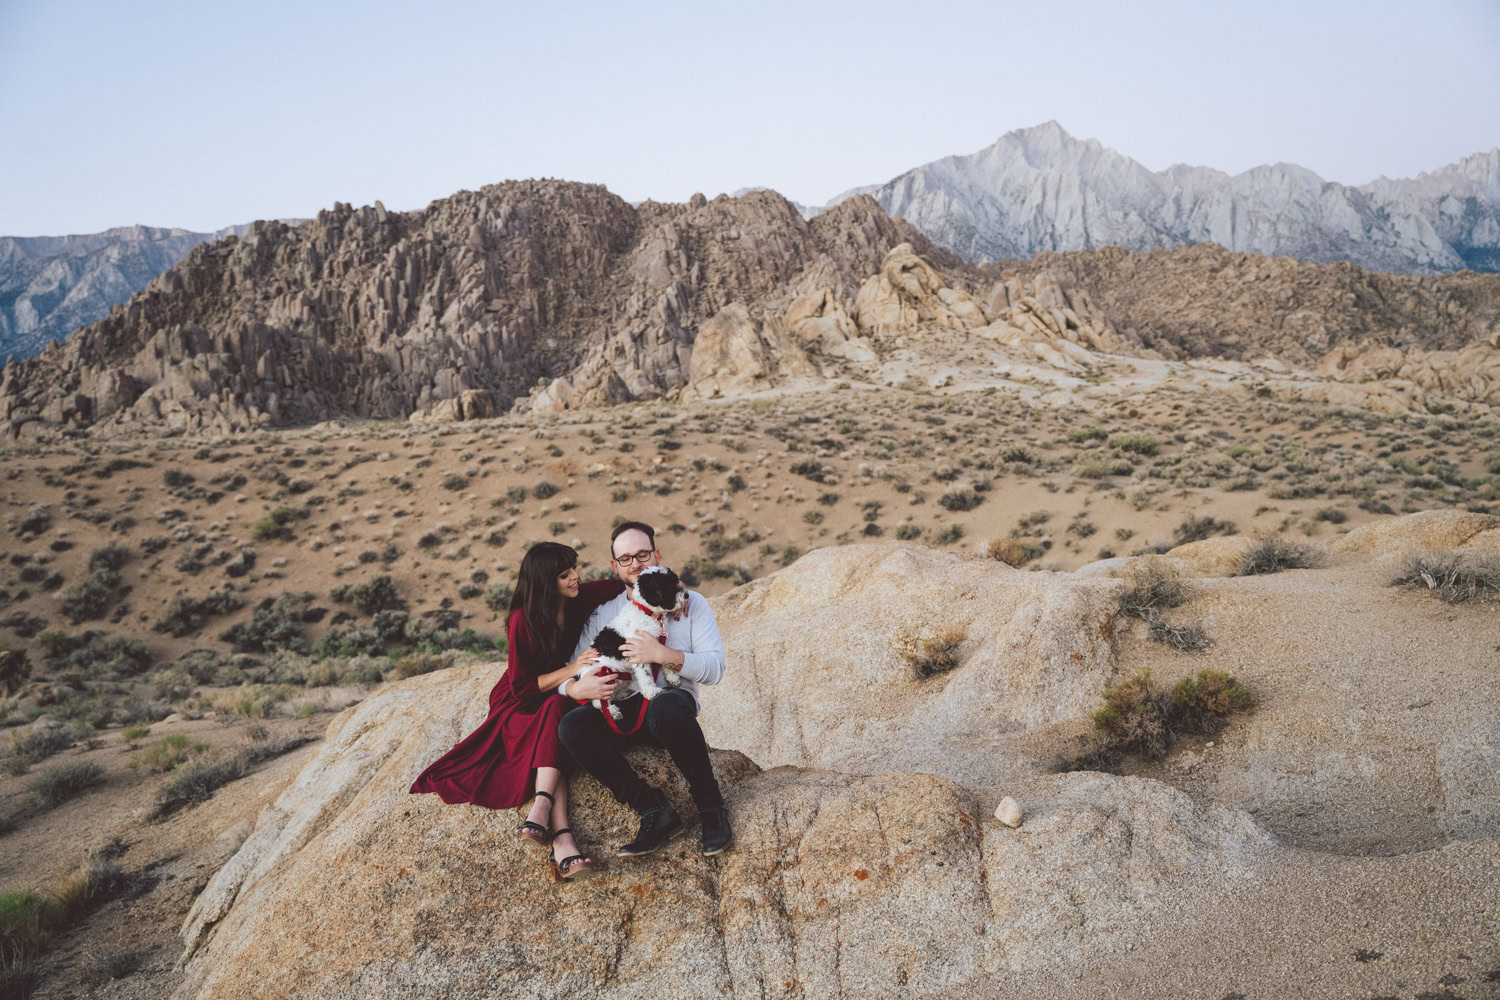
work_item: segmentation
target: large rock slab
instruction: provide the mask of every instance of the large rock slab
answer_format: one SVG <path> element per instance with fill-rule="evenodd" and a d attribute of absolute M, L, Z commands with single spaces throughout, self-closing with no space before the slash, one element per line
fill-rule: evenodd
<path fill-rule="evenodd" d="M 858 770 L 922 770 L 963 778 L 984 776 L 1017 752 L 999 736 L 1085 716 L 1116 669 L 1112 632 L 1112 598 L 1122 583 L 1020 572 L 993 560 L 968 559 L 912 544 L 884 543 L 816 549 L 789 567 L 718 598 L 714 604 L 727 649 L 726 678 L 704 698 L 702 722 L 711 742 L 743 752 L 765 765 L 791 764 Z M 954 669 L 920 677 L 906 654 L 954 629 L 966 637 L 958 647 Z"/>

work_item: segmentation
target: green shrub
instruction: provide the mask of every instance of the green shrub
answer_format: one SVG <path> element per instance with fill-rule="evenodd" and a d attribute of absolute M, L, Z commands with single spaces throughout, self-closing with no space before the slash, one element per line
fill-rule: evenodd
<path fill-rule="evenodd" d="M 506 583 L 496 582 L 487 588 L 484 595 L 486 606 L 492 611 L 505 611 L 509 610 L 514 591 L 512 587 Z"/>
<path fill-rule="evenodd" d="M 554 484 L 544 479 L 533 486 L 531 492 L 532 496 L 539 500 L 545 500 L 555 495 L 559 492 L 559 488 Z"/>
<path fill-rule="evenodd" d="M 1159 454 L 1161 446 L 1159 441 L 1147 434 L 1138 433 L 1118 436 L 1110 440 L 1110 447 L 1120 450 L 1149 457 Z"/>
<path fill-rule="evenodd" d="M 1324 554 L 1313 546 L 1276 537 L 1256 542 L 1243 556 L 1239 569 L 1240 575 L 1258 575 L 1275 573 L 1290 569 L 1318 568 L 1326 562 Z"/>
<path fill-rule="evenodd" d="M 253 536 L 256 541 L 289 541 L 295 537 L 290 524 L 296 520 L 307 516 L 306 511 L 285 507 L 277 507 L 254 525 Z"/>
<path fill-rule="evenodd" d="M 805 460 L 792 465 L 789 470 L 792 474 L 802 476 L 814 482 L 827 483 L 834 477 L 834 470 L 817 461 Z"/>
<path fill-rule="evenodd" d="M 1326 507 L 1318 510 L 1314 516 L 1317 521 L 1327 522 L 1333 524 L 1341 524 L 1346 522 L 1348 518 L 1347 512 L 1337 507 Z"/>
<path fill-rule="evenodd" d="M 121 579 L 119 571 L 134 553 L 130 548 L 113 543 L 92 552 L 89 561 L 89 573 L 82 581 L 65 591 L 60 602 L 60 610 L 74 624 L 102 617 L 112 604 Z"/>
<path fill-rule="evenodd" d="M 167 633 L 175 637 L 191 635 L 201 630 L 210 618 L 230 613 L 243 607 L 244 602 L 229 589 L 215 592 L 211 591 L 204 598 L 194 598 L 180 592 L 174 595 L 162 617 L 153 626 L 154 631 Z"/>
<path fill-rule="evenodd" d="M 41 808 L 51 808 L 69 799 L 104 780 L 104 770 L 99 764 L 76 762 L 54 765 L 44 770 L 26 785 Z"/>
<path fill-rule="evenodd" d="M 148 725 L 137 725 L 126 726 L 122 733 L 122 739 L 127 743 L 132 743 L 150 734 L 152 728 Z"/>
<path fill-rule="evenodd" d="M 442 486 L 447 489 L 453 491 L 460 491 L 466 489 L 469 485 L 469 481 L 465 476 L 455 473 L 450 473 L 443 478 L 442 482 Z"/>
<path fill-rule="evenodd" d="M 1102 440 L 1108 437 L 1107 432 L 1097 427 L 1089 426 L 1088 427 L 1072 428 L 1069 432 L 1069 437 L 1076 442 L 1082 442 L 1092 440 Z"/>
<path fill-rule="evenodd" d="M 94 632 L 86 633 L 87 643 L 53 663 L 53 669 L 60 673 L 79 673 L 90 679 L 124 680 L 145 673 L 152 665 L 155 658 L 142 640 L 119 637 L 106 637 Z"/>
<path fill-rule="evenodd" d="M 898 540 L 907 541 L 915 540 L 920 538 L 923 530 L 918 526 L 908 522 L 898 526 L 895 533 Z"/>
<path fill-rule="evenodd" d="M 192 744 L 186 735 L 179 733 L 173 733 L 158 740 L 137 754 L 131 761 L 132 766 L 142 766 L 154 773 L 163 773 L 174 769 L 196 755 L 204 752 L 210 748 L 204 743 Z"/>
<path fill-rule="evenodd" d="M 962 526 L 957 524 L 950 524 L 935 531 L 932 537 L 935 544 L 942 545 L 952 544 L 962 539 L 964 532 Z"/>
<path fill-rule="evenodd" d="M 1064 766 L 1070 769 L 1089 768 L 1113 769 L 1123 753 L 1132 753 L 1158 760 L 1185 734 L 1216 736 L 1234 713 L 1251 710 L 1256 702 L 1251 692 L 1230 674 L 1210 669 L 1179 681 L 1169 693 L 1157 690 L 1149 667 L 1107 686 L 1103 693 L 1104 706 L 1092 714 L 1094 733 L 1081 738 L 1085 753 Z"/>

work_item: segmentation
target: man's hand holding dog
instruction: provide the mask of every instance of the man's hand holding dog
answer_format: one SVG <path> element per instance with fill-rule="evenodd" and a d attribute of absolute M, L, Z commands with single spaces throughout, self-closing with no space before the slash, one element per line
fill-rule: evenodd
<path fill-rule="evenodd" d="M 569 683 L 567 691 L 568 696 L 580 701 L 589 701 L 599 699 L 609 699 L 620 680 L 619 674 L 607 673 L 601 676 L 595 671 L 589 670 L 581 677 Z M 582 653 L 569 665 L 570 669 L 575 670 L 592 665 L 599 655 L 591 648 Z"/>
<path fill-rule="evenodd" d="M 656 663 L 673 670 L 680 670 L 685 660 L 683 652 L 666 646 L 660 642 L 656 636 L 644 631 L 637 631 L 634 637 L 625 640 L 621 645 L 622 652 L 627 660 L 632 663 Z"/>

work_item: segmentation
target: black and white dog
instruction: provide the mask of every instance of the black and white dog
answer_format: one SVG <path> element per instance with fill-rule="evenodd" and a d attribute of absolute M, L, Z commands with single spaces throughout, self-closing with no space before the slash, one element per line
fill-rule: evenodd
<path fill-rule="evenodd" d="M 665 644 L 667 619 L 679 610 L 687 598 L 676 573 L 660 566 L 643 569 L 629 595 L 627 602 L 594 639 L 593 646 L 599 655 L 593 666 L 580 669 L 577 676 L 591 670 L 597 674 L 613 673 L 622 677 L 609 702 L 625 701 L 638 692 L 648 702 L 668 687 L 677 687 L 680 680 L 674 671 L 661 669 L 655 664 L 629 664 L 624 657 L 622 646 L 640 630 L 655 635 Z M 617 705 L 596 698 L 591 705 L 605 711 L 612 727 L 623 719 L 623 714 Z M 639 728 L 640 719 L 630 733 Z"/>

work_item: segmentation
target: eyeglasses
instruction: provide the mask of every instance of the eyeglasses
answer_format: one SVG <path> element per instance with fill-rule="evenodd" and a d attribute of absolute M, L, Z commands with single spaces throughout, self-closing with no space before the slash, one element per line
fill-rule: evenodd
<path fill-rule="evenodd" d="M 615 556 L 614 559 L 621 567 L 628 567 L 636 563 L 643 564 L 653 555 L 655 549 L 645 549 L 632 554 L 624 554 Z"/>

